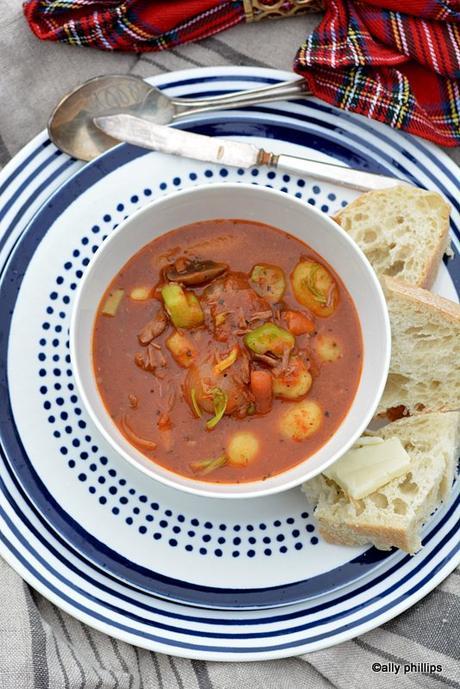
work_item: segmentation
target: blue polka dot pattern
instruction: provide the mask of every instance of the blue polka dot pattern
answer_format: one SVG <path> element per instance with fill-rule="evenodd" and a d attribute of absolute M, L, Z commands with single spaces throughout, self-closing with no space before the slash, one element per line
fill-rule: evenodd
<path fill-rule="evenodd" d="M 159 541 L 164 537 L 164 543 L 173 548 L 182 548 L 189 553 L 195 552 L 192 541 L 202 544 L 194 547 L 201 556 L 221 558 L 258 557 L 270 557 L 296 551 L 316 545 L 320 540 L 314 535 L 315 527 L 307 512 L 274 520 L 271 527 L 271 536 L 263 535 L 267 530 L 267 523 L 224 523 L 214 524 L 208 521 L 202 523 L 194 516 L 179 514 L 155 501 L 150 502 L 148 495 L 138 495 L 123 476 L 116 479 L 118 470 L 110 466 L 109 458 L 101 454 L 91 435 L 81 433 L 87 428 L 74 387 L 71 368 L 59 366 L 60 360 L 70 365 L 68 334 L 59 322 L 68 320 L 73 295 L 83 274 L 83 270 L 106 237 L 136 208 L 167 189 L 179 189 L 184 181 L 178 176 L 170 180 L 161 182 L 157 189 L 145 188 L 119 202 L 111 212 L 103 215 L 99 223 L 86 228 L 86 234 L 79 241 L 79 248 L 72 249 L 72 259 L 64 262 L 60 273 L 53 280 L 55 287 L 49 294 L 50 303 L 46 307 L 47 319 L 42 322 L 43 336 L 39 338 L 38 371 L 40 382 L 39 389 L 49 425 L 63 424 L 53 430 L 53 436 L 61 443 L 58 448 L 69 470 L 73 472 L 77 480 L 118 521 L 121 517 L 126 527 L 135 529 L 138 534 Z M 286 174 L 281 176 L 272 170 L 267 172 L 255 168 L 250 170 L 238 169 L 235 174 L 255 183 L 266 185 L 301 198 L 306 182 Z M 229 169 L 222 167 L 215 173 L 211 169 L 188 173 L 188 179 L 195 183 L 210 182 L 214 174 L 223 179 L 229 178 Z M 311 187 L 312 195 L 306 201 L 314 206 L 321 189 L 317 184 Z M 336 195 L 330 192 L 327 197 L 328 202 L 336 202 Z M 228 530 L 236 535 L 227 539 L 223 534 Z M 329 213 L 329 205 L 323 203 L 320 209 Z M 47 334 L 51 329 L 56 335 L 49 340 Z M 65 375 L 68 381 L 64 384 L 58 381 Z M 346 206 L 346 201 L 338 200 L 337 205 Z M 107 234 L 101 234 L 101 224 L 106 228 Z M 60 393 L 57 397 L 50 394 L 53 389 Z M 62 310 L 56 311 L 56 303 L 62 305 Z M 69 412 L 73 421 L 68 424 Z M 94 237 L 92 244 L 87 235 Z"/>

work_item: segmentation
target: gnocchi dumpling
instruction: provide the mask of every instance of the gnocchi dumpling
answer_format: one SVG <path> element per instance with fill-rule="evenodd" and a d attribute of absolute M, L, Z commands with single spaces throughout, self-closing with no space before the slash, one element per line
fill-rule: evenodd
<path fill-rule="evenodd" d="M 253 432 L 245 431 L 241 431 L 232 435 L 227 446 L 227 455 L 229 464 L 240 467 L 245 466 L 254 460 L 259 451 L 260 446 L 258 438 Z"/>
<path fill-rule="evenodd" d="M 277 376 L 273 376 L 273 393 L 275 397 L 291 400 L 298 399 L 305 396 L 308 392 L 312 384 L 312 377 L 305 362 L 300 357 L 296 356 L 291 358 L 288 368 L 286 372 Z"/>
<path fill-rule="evenodd" d="M 320 359 L 326 362 L 334 362 L 343 357 L 343 351 L 341 343 L 334 335 L 326 334 L 319 334 L 315 339 L 315 349 Z"/>
<path fill-rule="evenodd" d="M 321 426 L 323 419 L 323 413 L 321 407 L 317 402 L 310 400 L 305 400 L 289 407 L 280 418 L 280 433 L 286 438 L 296 441 L 302 441 L 306 439 L 316 432 Z"/>

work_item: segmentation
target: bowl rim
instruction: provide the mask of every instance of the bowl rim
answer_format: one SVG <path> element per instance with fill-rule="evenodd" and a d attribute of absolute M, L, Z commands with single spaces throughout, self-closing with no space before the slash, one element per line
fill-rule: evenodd
<path fill-rule="evenodd" d="M 388 375 L 391 355 L 391 330 L 387 304 L 382 287 L 374 270 L 361 248 L 351 238 L 339 224 L 334 222 L 331 217 L 304 201 L 275 189 L 243 182 L 202 184 L 169 193 L 154 199 L 135 211 L 118 225 L 104 241 L 87 266 L 77 288 L 72 308 L 69 331 L 69 347 L 75 383 L 85 409 L 97 429 L 115 452 L 136 469 L 150 478 L 174 489 L 197 496 L 224 499 L 240 499 L 260 497 L 277 494 L 299 486 L 306 481 L 312 479 L 334 463 L 350 448 L 368 426 L 373 417 L 384 390 Z M 87 395 L 80 371 L 77 341 L 77 325 L 81 311 L 80 304 L 86 283 L 96 269 L 101 257 L 106 254 L 116 237 L 140 217 L 148 214 L 159 205 L 174 203 L 175 199 L 208 190 L 214 193 L 247 189 L 253 193 L 275 196 L 279 199 L 296 205 L 326 221 L 334 232 L 342 236 L 366 268 L 367 277 L 373 284 L 380 303 L 382 314 L 381 351 L 383 364 L 378 386 L 372 396 L 378 401 L 369 407 L 361 422 L 343 445 L 343 450 L 337 451 L 318 468 L 309 472 L 308 477 L 294 478 L 284 484 L 255 489 L 262 484 L 266 487 L 269 482 L 260 480 L 241 483 L 219 483 L 205 482 L 176 473 L 166 467 L 159 465 L 169 475 L 163 475 L 155 471 L 157 463 L 152 460 L 150 466 L 145 465 L 118 444 L 115 437 L 108 432 L 100 420 Z M 90 367 L 95 388 L 105 409 L 106 408 L 95 379 L 93 367 Z M 274 476 L 278 477 L 310 459 L 311 455 L 285 471 Z M 356 400 L 356 394 L 347 412 L 335 432 L 341 427 Z M 175 480 L 175 476 L 186 481 L 185 485 L 181 485 Z M 158 235 L 155 239 L 178 228 L 174 227 Z M 231 492 L 232 486 L 239 486 L 240 492 Z M 132 257 L 150 242 L 133 251 Z M 241 492 L 242 486 L 248 486 L 248 491 Z M 213 486 L 227 491 L 212 490 Z M 361 324 L 360 315 L 356 306 L 357 314 Z M 291 235 L 289 231 L 282 229 L 286 234 Z M 322 449 L 329 439 L 318 450 Z"/>

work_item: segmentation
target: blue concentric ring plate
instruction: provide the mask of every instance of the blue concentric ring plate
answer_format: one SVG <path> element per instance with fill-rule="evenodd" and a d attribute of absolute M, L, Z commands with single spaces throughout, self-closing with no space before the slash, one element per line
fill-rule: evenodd
<path fill-rule="evenodd" d="M 0 290 L 2 369 L 0 488 L 0 553 L 37 590 L 75 617 L 113 636 L 153 650 L 195 658 L 222 660 L 257 660 L 295 655 L 326 647 L 376 627 L 413 604 L 439 583 L 460 562 L 458 534 L 460 511 L 458 481 L 449 503 L 437 512 L 424 529 L 424 548 L 416 555 L 328 545 L 318 536 L 310 507 L 299 490 L 237 503 L 185 495 L 138 474 L 108 447 L 89 420 L 75 390 L 68 346 L 68 328 L 74 293 L 90 259 L 106 236 L 130 213 L 158 196 L 196 185 L 239 181 L 272 186 L 332 214 L 357 195 L 340 187 L 263 170 L 245 171 L 172 158 L 122 144 L 86 166 L 57 151 L 43 132 L 24 148 L 0 174 Z M 370 121 L 344 113 L 312 99 L 197 116 L 185 125 L 196 132 L 265 144 L 273 150 L 309 156 L 397 176 L 424 187 L 442 191 L 452 205 L 454 258 L 440 268 L 434 290 L 456 300 L 460 288 L 458 170 L 449 158 L 433 146 Z M 254 68 L 219 68 L 178 72 L 151 80 L 173 96 L 207 96 L 289 79 L 289 74 Z"/>

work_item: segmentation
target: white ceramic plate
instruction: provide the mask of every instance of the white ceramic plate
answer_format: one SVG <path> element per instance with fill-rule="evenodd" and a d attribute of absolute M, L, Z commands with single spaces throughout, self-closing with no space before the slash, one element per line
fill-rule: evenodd
<path fill-rule="evenodd" d="M 41 134 L 9 164 L 0 177 L 2 235 L 0 240 L 2 275 L 0 307 L 4 336 L 1 343 L 8 368 L 1 381 L 4 398 L 0 414 L 2 444 L 0 509 L 2 554 L 38 590 L 72 614 L 106 632 L 142 646 L 172 654 L 227 660 L 282 657 L 328 646 L 373 628 L 411 605 L 444 578 L 459 563 L 457 528 L 460 511 L 458 489 L 425 529 L 425 548 L 416 556 L 326 545 L 318 538 L 309 508 L 299 491 L 245 501 L 237 506 L 181 494 L 144 478 L 111 453 L 83 413 L 74 389 L 67 345 L 67 331 L 73 294 L 93 251 L 121 219 L 153 197 L 199 183 L 242 180 L 271 185 L 331 212 L 354 197 L 352 192 L 274 172 L 230 170 L 167 157 L 122 145 L 85 168 L 56 151 Z M 313 100 L 204 116 L 189 123 L 195 131 L 223 136 L 248 137 L 261 144 L 269 138 L 272 149 L 316 156 L 394 174 L 444 192 L 454 206 L 452 229 L 458 236 L 457 169 L 449 159 L 432 146 L 369 121 L 343 113 Z M 202 95 L 272 82 L 290 75 L 265 70 L 232 68 L 182 72 L 156 81 L 172 95 Z M 460 274 L 457 257 L 439 274 L 436 289 L 454 299 Z"/>

